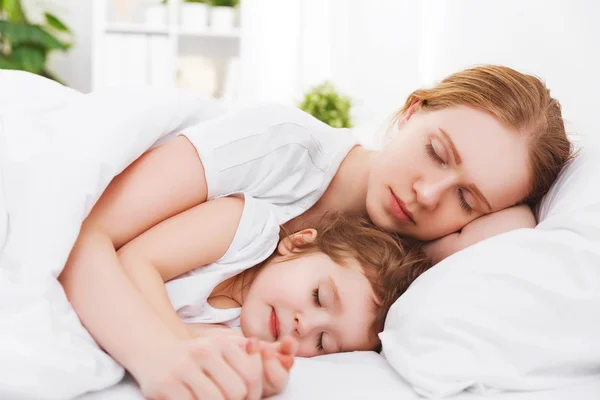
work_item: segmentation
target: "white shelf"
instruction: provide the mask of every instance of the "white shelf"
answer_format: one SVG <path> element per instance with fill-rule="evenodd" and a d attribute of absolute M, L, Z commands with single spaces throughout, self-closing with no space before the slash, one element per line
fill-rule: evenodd
<path fill-rule="evenodd" d="M 125 84 L 138 85 L 149 85 L 159 87 L 176 87 L 182 75 L 180 61 L 186 58 L 214 58 L 215 62 L 217 84 L 223 87 L 217 90 L 223 94 L 230 79 L 239 79 L 229 77 L 230 71 L 229 63 L 241 57 L 242 29 L 236 26 L 216 30 L 210 26 L 202 26 L 191 23 L 180 25 L 178 16 L 182 15 L 182 0 L 168 0 L 164 12 L 157 14 L 148 14 L 141 8 L 126 18 L 121 15 L 119 20 L 112 19 L 117 16 L 114 6 L 118 0 L 83 0 L 93 2 L 94 27 L 93 32 L 92 89 Z M 128 0 L 135 5 L 141 5 L 148 0 Z M 188 61 L 187 70 L 194 69 L 194 61 Z M 188 79 L 192 86 L 199 83 Z"/>
<path fill-rule="evenodd" d="M 147 26 L 140 24 L 114 23 L 107 25 L 105 29 L 106 33 L 142 34 L 155 35 L 169 35 L 169 30 L 166 25 L 162 27 L 158 26 Z"/>
<path fill-rule="evenodd" d="M 225 32 L 217 31 L 212 31 L 209 26 L 206 30 L 195 30 L 183 28 L 178 28 L 176 31 L 177 34 L 181 36 L 196 37 L 219 38 L 228 38 L 239 39 L 241 35 L 241 32 L 239 28 L 235 28 L 230 31 L 223 31 Z"/>
<path fill-rule="evenodd" d="M 107 33 L 139 34 L 156 35 L 167 35 L 171 32 L 167 26 L 162 27 L 158 26 L 147 26 L 140 24 L 114 23 L 106 26 L 105 31 Z M 203 30 L 195 30 L 187 28 L 181 28 L 177 27 L 173 31 L 176 35 L 191 37 L 222 38 L 228 38 L 239 39 L 241 35 L 241 32 L 239 28 L 235 28 L 229 31 L 212 31 L 209 26 Z"/>

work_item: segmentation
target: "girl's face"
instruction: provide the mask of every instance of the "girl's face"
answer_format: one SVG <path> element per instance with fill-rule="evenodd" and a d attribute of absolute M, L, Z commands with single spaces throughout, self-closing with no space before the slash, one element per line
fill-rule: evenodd
<path fill-rule="evenodd" d="M 366 205 L 369 216 L 375 224 L 384 229 L 411 236 L 421 240 L 432 240 L 457 231 L 479 216 L 506 208 L 520 202 L 526 197 L 531 180 L 527 144 L 523 134 L 509 129 L 502 125 L 491 115 L 483 111 L 464 106 L 453 107 L 435 111 L 423 111 L 420 103 L 415 103 L 398 123 L 400 130 L 374 161 L 370 172 Z"/>
<path fill-rule="evenodd" d="M 273 342 L 289 334 L 299 341 L 298 357 L 309 357 L 331 353 L 362 350 L 371 350 L 377 346 L 379 340 L 368 331 L 375 316 L 373 310 L 373 293 L 370 285 L 356 260 L 349 260 L 345 266 L 338 265 L 323 253 L 307 253 L 295 258 L 288 258 L 294 248 L 287 237 L 280 244 L 278 248 L 280 256 L 262 268 L 252 283 L 243 302 L 241 317 L 241 327 L 245 336 Z M 317 232 L 309 228 L 293 236 L 297 239 L 306 240 L 314 240 Z"/>

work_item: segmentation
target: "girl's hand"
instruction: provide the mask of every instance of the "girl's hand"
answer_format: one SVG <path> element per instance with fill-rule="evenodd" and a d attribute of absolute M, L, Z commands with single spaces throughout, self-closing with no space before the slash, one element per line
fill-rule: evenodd
<path fill-rule="evenodd" d="M 298 344 L 296 340 L 291 337 L 284 337 L 281 342 L 270 343 L 261 341 L 258 342 L 262 359 L 262 377 L 263 397 L 268 397 L 280 393 L 287 385 L 289 378 L 289 373 L 294 363 L 294 357 L 298 349 Z M 235 340 L 243 337 L 241 331 L 231 329 L 223 325 L 217 324 L 206 324 L 196 323 L 187 325 L 193 335 L 201 337 L 216 337 L 225 338 L 229 337 Z"/>
<path fill-rule="evenodd" d="M 232 336 L 221 338 L 211 337 L 178 342 L 170 351 L 165 353 L 165 357 L 160 357 L 136 376 L 141 388 L 142 392 L 146 398 L 153 400 L 206 399 L 204 398 L 234 400 L 241 399 L 259 399 L 263 391 L 262 384 L 262 375 L 263 368 L 259 345 L 256 339 L 237 338 Z"/>
<path fill-rule="evenodd" d="M 263 347 L 261 351 L 264 372 L 263 373 L 263 397 L 267 397 L 275 395 L 282 392 L 285 388 L 289 380 L 289 374 L 294 362 L 294 356 L 298 350 L 298 342 L 290 336 L 284 338 L 279 342 L 273 343 Z"/>

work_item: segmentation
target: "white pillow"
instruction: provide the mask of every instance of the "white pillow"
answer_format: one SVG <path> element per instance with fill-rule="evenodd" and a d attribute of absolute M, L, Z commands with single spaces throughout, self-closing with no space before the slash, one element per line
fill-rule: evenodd
<path fill-rule="evenodd" d="M 600 170 L 600 146 L 590 141 L 575 161 L 565 169 L 541 205 L 539 213 L 540 224 L 534 229 L 523 229 L 494 237 L 453 255 L 421 276 L 395 304 L 390 311 L 384 331 L 380 335 L 385 356 L 401 376 L 409 382 L 418 393 L 426 397 L 443 397 L 468 389 L 482 391 L 507 390 L 534 390 L 558 387 L 600 373 L 600 191 L 598 177 Z"/>

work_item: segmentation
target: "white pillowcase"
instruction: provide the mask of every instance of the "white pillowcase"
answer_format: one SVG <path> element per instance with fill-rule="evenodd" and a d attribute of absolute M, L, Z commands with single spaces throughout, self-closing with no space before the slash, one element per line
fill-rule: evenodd
<path fill-rule="evenodd" d="M 384 332 L 380 334 L 385 356 L 396 370 L 420 394 L 426 397 L 443 397 L 468 389 L 478 391 L 513 390 L 534 390 L 559 387 L 600 373 L 600 200 L 600 146 L 590 141 L 575 161 L 565 169 L 540 206 L 539 215 L 540 224 L 534 229 L 524 229 L 503 234 L 480 243 L 450 257 L 421 276 L 393 306 L 389 313 Z"/>

